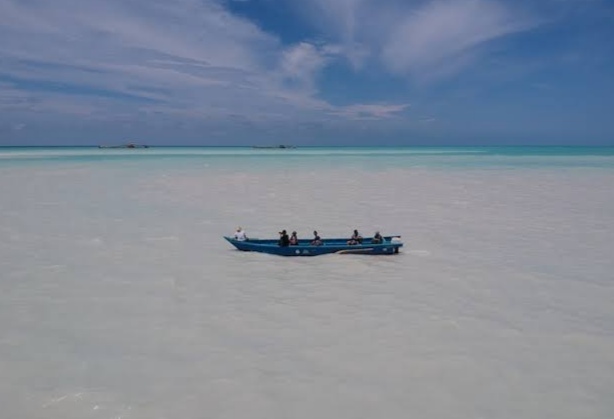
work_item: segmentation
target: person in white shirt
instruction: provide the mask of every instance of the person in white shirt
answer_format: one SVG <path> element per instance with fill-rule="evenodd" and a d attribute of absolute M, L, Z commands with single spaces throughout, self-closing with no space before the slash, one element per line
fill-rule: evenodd
<path fill-rule="evenodd" d="M 235 239 L 239 241 L 247 241 L 248 239 L 242 227 L 238 227 L 234 235 Z"/>

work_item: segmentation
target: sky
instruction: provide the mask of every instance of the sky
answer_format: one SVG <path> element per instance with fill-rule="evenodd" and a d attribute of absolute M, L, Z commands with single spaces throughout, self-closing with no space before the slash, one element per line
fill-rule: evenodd
<path fill-rule="evenodd" d="M 410 145 L 614 145 L 614 0 L 104 0 L 0 0 L 0 145 L 83 145 L 135 143 L 154 145 Z"/>

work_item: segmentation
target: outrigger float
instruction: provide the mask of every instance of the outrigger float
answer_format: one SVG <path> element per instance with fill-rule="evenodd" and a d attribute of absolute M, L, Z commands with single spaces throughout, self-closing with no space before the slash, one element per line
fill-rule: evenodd
<path fill-rule="evenodd" d="M 371 243 L 372 238 L 364 238 L 362 244 L 347 244 L 348 238 L 333 238 L 321 240 L 322 245 L 311 245 L 308 240 L 299 241 L 299 245 L 284 246 L 280 246 L 277 239 L 251 239 L 241 241 L 231 237 L 224 236 L 225 239 L 239 250 L 244 251 L 251 251 L 283 256 L 316 256 L 326 254 L 354 254 L 377 255 L 389 255 L 399 253 L 399 249 L 404 245 L 400 236 L 385 236 L 382 243 Z"/>

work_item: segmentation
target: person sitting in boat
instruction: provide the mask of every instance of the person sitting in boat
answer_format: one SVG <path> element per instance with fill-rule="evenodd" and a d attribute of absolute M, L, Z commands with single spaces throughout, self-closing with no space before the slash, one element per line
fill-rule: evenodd
<path fill-rule="evenodd" d="M 313 234 L 314 234 L 314 238 L 311 242 L 310 244 L 313 246 L 319 246 L 323 244 L 323 243 L 317 231 L 314 231 Z"/>
<path fill-rule="evenodd" d="M 236 231 L 234 235 L 235 239 L 239 241 L 247 241 L 248 239 L 246 235 L 244 230 L 239 226 Z"/>
<path fill-rule="evenodd" d="M 278 245 L 282 247 L 286 247 L 289 246 L 290 242 L 289 237 L 285 229 L 280 232 L 279 231 L 280 237 L 280 238 L 278 242 Z"/>
<path fill-rule="evenodd" d="M 362 243 L 363 239 L 362 237 L 356 229 L 355 229 L 352 236 L 351 236 L 350 240 L 348 240 L 347 244 L 350 245 L 357 245 Z"/>
<path fill-rule="evenodd" d="M 290 237 L 289 241 L 289 245 L 294 246 L 299 245 L 299 243 L 296 231 L 293 231 Z"/>
<path fill-rule="evenodd" d="M 374 244 L 379 244 L 383 243 L 383 239 L 384 240 L 379 231 L 376 231 L 372 239 L 371 243 Z"/>

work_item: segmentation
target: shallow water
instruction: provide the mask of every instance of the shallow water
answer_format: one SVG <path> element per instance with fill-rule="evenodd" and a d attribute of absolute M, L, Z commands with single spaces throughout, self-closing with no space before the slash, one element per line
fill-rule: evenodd
<path fill-rule="evenodd" d="M 487 152 L 417 154 L 408 152 L 324 152 L 314 157 L 314 150 L 236 150 L 210 155 L 209 149 L 118 150 L 83 149 L 37 149 L 0 152 L 0 273 L 0 403 L 7 418 L 201 418 L 342 417 L 501 418 L 610 418 L 614 412 L 614 308 L 612 241 L 614 237 L 614 156 L 608 153 L 499 154 Z M 315 228 L 324 236 L 345 236 L 357 227 L 362 233 L 402 234 L 405 244 L 402 254 L 388 257 L 333 256 L 286 258 L 235 251 L 221 239 L 239 224 L 253 237 L 269 237 L 284 227 L 306 236 Z"/>

